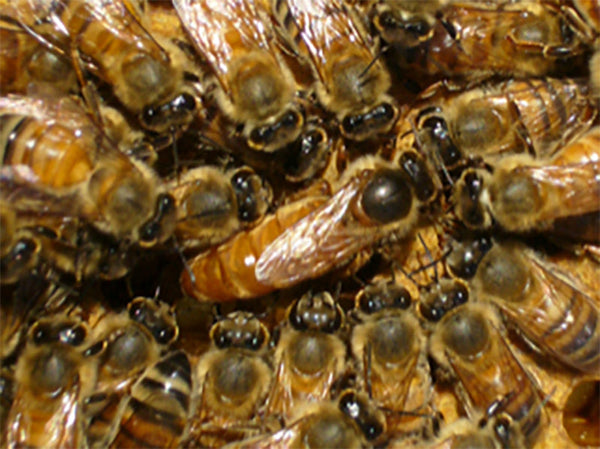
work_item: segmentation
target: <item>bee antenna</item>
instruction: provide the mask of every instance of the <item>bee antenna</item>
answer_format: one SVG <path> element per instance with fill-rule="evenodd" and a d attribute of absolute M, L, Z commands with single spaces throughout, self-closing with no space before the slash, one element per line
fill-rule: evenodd
<path fill-rule="evenodd" d="M 393 263 L 393 267 L 399 271 L 410 281 L 420 290 L 426 287 L 422 286 L 418 283 L 412 278 L 413 273 L 409 273 L 405 270 L 398 264 L 394 261 Z"/>
<path fill-rule="evenodd" d="M 221 304 L 217 303 L 214 303 L 211 309 L 214 318 L 214 322 L 216 322 L 221 320 L 225 317 L 222 315 L 221 308 Z"/>
<path fill-rule="evenodd" d="M 367 286 L 367 283 L 365 282 L 361 279 L 355 274 L 352 274 L 352 279 L 358 283 L 363 288 Z"/>
<path fill-rule="evenodd" d="M 157 285 L 156 290 L 155 288 L 154 298 L 153 296 L 154 301 L 158 303 L 159 301 L 158 296 L 159 298 L 160 292 L 160 285 Z"/>
<path fill-rule="evenodd" d="M 421 233 L 417 233 L 417 236 L 420 242 L 424 248 L 427 255 L 430 260 L 434 270 L 434 279 L 437 284 L 439 281 L 439 277 L 437 267 L 437 261 L 435 261 L 427 245 L 421 235 Z"/>
<path fill-rule="evenodd" d="M 364 70 L 360 73 L 359 78 L 363 78 L 367 73 L 374 65 L 377 61 L 383 54 L 384 50 L 388 48 L 382 47 L 379 51 L 369 63 Z"/>
<path fill-rule="evenodd" d="M 342 285 L 341 281 L 338 281 L 336 285 L 335 291 L 333 297 L 336 303 L 339 302 L 342 286 Z"/>

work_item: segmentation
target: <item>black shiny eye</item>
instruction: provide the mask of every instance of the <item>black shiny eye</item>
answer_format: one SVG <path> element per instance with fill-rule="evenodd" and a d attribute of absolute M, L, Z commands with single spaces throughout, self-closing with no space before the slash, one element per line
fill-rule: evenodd
<path fill-rule="evenodd" d="M 309 153 L 317 146 L 325 140 L 324 131 L 322 130 L 314 130 L 304 136 L 302 143 L 302 153 Z"/>
<path fill-rule="evenodd" d="M 351 116 L 348 116 L 343 119 L 342 123 L 342 127 L 345 133 L 351 135 L 356 133 L 359 128 L 363 126 L 364 120 L 362 115 L 355 115 Z"/>
<path fill-rule="evenodd" d="M 156 215 L 160 217 L 175 211 L 175 201 L 173 197 L 169 194 L 160 194 L 157 200 Z"/>
<path fill-rule="evenodd" d="M 246 340 L 246 348 L 255 351 L 260 349 L 263 345 L 265 341 L 265 335 L 262 331 L 259 335 L 255 335 L 250 338 Z"/>
<path fill-rule="evenodd" d="M 362 199 L 362 206 L 366 214 L 373 220 L 383 224 L 387 224 L 405 217 L 409 214 L 412 204 L 412 192 L 405 178 L 399 171 L 391 170 L 383 170 L 376 173 L 365 188 Z"/>
<path fill-rule="evenodd" d="M 480 177 L 476 173 L 470 172 L 465 175 L 465 184 L 469 197 L 473 201 L 477 201 L 483 189 L 483 183 Z"/>
<path fill-rule="evenodd" d="M 416 37 L 425 36 L 430 32 L 430 26 L 425 21 L 419 20 L 417 21 L 403 24 L 403 28 L 409 33 Z"/>
<path fill-rule="evenodd" d="M 413 182 L 413 186 L 417 197 L 420 201 L 424 201 L 428 200 L 434 196 L 436 192 L 435 185 L 430 173 L 430 172 L 424 162 L 415 153 L 407 152 L 400 157 L 400 164 Z"/>
<path fill-rule="evenodd" d="M 231 182 L 235 192 L 238 205 L 238 217 L 241 221 L 252 222 L 259 218 L 260 214 L 258 209 L 256 188 L 254 180 L 256 180 L 256 175 L 250 171 L 244 170 L 237 173 L 232 177 Z"/>
<path fill-rule="evenodd" d="M 394 292 L 393 307 L 403 309 L 407 309 L 410 307 L 412 300 L 410 293 L 404 288 L 400 287 L 397 292 Z"/>
<path fill-rule="evenodd" d="M 77 346 L 81 345 L 84 341 L 87 335 L 87 329 L 83 326 L 80 325 L 73 328 L 69 327 L 64 329 L 59 332 L 59 340 L 63 343 L 68 344 L 72 346 Z"/>
<path fill-rule="evenodd" d="M 269 143 L 273 138 L 275 133 L 272 126 L 265 126 L 253 130 L 250 135 L 250 140 L 257 144 L 264 144 Z"/>
<path fill-rule="evenodd" d="M 214 341 L 216 346 L 220 349 L 224 349 L 230 347 L 232 343 L 231 339 L 228 334 L 229 333 L 220 333 Z"/>
<path fill-rule="evenodd" d="M 182 94 L 175 97 L 171 103 L 171 107 L 175 110 L 182 110 L 188 112 L 193 112 L 196 108 L 196 100 L 192 95 L 185 93 Z"/>
<path fill-rule="evenodd" d="M 388 122 L 394 118 L 395 114 L 395 108 L 391 104 L 387 103 L 383 103 L 372 110 L 369 114 L 369 118 L 374 121 L 383 122 Z"/>
<path fill-rule="evenodd" d="M 449 295 L 450 302 L 453 308 L 459 305 L 463 304 L 467 302 L 469 296 L 466 287 L 458 283 L 453 290 Z"/>
<path fill-rule="evenodd" d="M 33 240 L 27 239 L 18 240 L 11 251 L 12 257 L 10 258 L 16 262 L 24 262 L 30 260 L 37 249 L 37 244 Z"/>
<path fill-rule="evenodd" d="M 158 328 L 153 330 L 153 335 L 156 341 L 161 344 L 167 344 L 172 341 L 176 334 L 176 330 L 172 327 L 166 327 L 164 328 Z"/>
<path fill-rule="evenodd" d="M 444 315 L 446 311 L 443 307 L 437 307 L 421 303 L 419 306 L 420 314 L 427 320 L 433 322 L 438 322 Z"/>
<path fill-rule="evenodd" d="M 143 124 L 147 127 L 150 128 L 154 127 L 158 122 L 158 117 L 160 117 L 160 112 L 154 107 L 148 107 L 144 108 L 141 119 Z"/>
<path fill-rule="evenodd" d="M 135 302 L 131 303 L 128 311 L 129 315 L 132 320 L 140 323 L 144 323 L 147 319 L 148 313 L 147 309 L 143 302 Z"/>
<path fill-rule="evenodd" d="M 52 334 L 47 327 L 43 325 L 35 324 L 31 330 L 33 342 L 37 345 L 40 345 L 52 341 Z"/>
<path fill-rule="evenodd" d="M 379 15 L 379 22 L 383 28 L 389 29 L 392 28 L 396 28 L 400 27 L 396 19 L 393 14 L 389 11 L 386 11 Z"/>
<path fill-rule="evenodd" d="M 366 313 L 371 314 L 376 312 L 384 308 L 383 302 L 379 295 L 363 294 L 359 301 L 359 306 L 362 311 Z"/>
<path fill-rule="evenodd" d="M 160 233 L 161 227 L 159 223 L 153 221 L 146 224 L 142 229 L 140 233 L 140 239 L 145 242 L 152 242 L 157 239 L 157 237 Z"/>
<path fill-rule="evenodd" d="M 299 115 L 293 112 L 287 112 L 282 118 L 280 122 L 281 126 L 289 128 L 294 128 L 298 125 L 300 120 Z"/>

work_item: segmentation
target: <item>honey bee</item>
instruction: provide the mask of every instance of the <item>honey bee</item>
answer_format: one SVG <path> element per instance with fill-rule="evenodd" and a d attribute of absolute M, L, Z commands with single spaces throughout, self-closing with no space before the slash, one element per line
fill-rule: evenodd
<path fill-rule="evenodd" d="M 249 231 L 241 232 L 227 242 L 195 257 L 180 278 L 185 293 L 200 300 L 227 301 L 257 297 L 324 274 L 333 269 L 348 264 L 359 252 L 369 250 L 377 244 L 392 243 L 409 234 L 418 222 L 421 207 L 429 204 L 437 197 L 438 189 L 437 178 L 432 177 L 428 166 L 418 154 L 408 151 L 399 156 L 399 168 L 394 164 L 369 156 L 360 159 L 347 169 L 335 194 L 315 195 L 300 199 L 279 208 L 276 213 L 265 218 L 260 225 Z"/>
<path fill-rule="evenodd" d="M 574 13 L 570 7 L 550 1 L 534 2 L 462 2 L 442 1 L 425 3 L 385 1 L 376 3 L 372 13 L 372 23 L 383 39 L 394 47 L 400 63 L 414 71 L 434 76 L 481 78 L 491 75 L 514 76 L 542 76 L 559 70 L 566 60 L 570 60 L 585 53 L 587 42 L 580 27 L 580 21 L 573 19 Z"/>
<path fill-rule="evenodd" d="M 346 370 L 346 347 L 340 336 L 345 320 L 343 311 L 328 292 L 315 293 L 309 292 L 297 300 L 288 308 L 286 326 L 282 330 L 274 354 L 275 377 L 266 405 L 267 413 L 282 417 L 287 422 L 295 412 L 299 405 L 305 402 L 316 402 L 329 398 L 333 386 Z"/>
<path fill-rule="evenodd" d="M 69 60 L 65 55 L 53 51 L 41 44 L 29 33 L 17 26 L 11 24 L 0 18 L 0 80 L 0 94 L 15 93 L 25 94 L 31 91 L 36 85 L 47 85 L 60 92 L 65 93 L 77 90 L 77 81 L 75 72 Z"/>
<path fill-rule="evenodd" d="M 509 349 L 500 330 L 500 322 L 490 307 L 480 304 L 468 303 L 455 308 L 444 316 L 436 325 L 429 342 L 429 351 L 442 367 L 458 380 L 456 387 L 457 393 L 462 399 L 468 414 L 473 418 L 479 413 L 486 413 L 504 417 L 518 429 L 523 437 L 525 447 L 531 447 L 538 436 L 543 424 L 542 403 L 538 396 L 535 384 Z"/>
<path fill-rule="evenodd" d="M 579 241 L 599 242 L 598 225 L 600 218 L 600 163 L 597 158 L 600 145 L 600 127 L 595 127 L 577 140 L 565 147 L 547 163 L 540 163 L 522 158 L 505 158 L 494 167 L 494 174 L 481 170 L 466 170 L 458 183 L 454 195 L 457 215 L 464 224 L 472 228 L 490 228 L 494 219 L 500 227 L 511 232 L 544 231 Z"/>
<path fill-rule="evenodd" d="M 386 413 L 388 435 L 413 430 L 413 426 L 422 426 L 422 422 L 415 423 L 415 416 L 410 416 L 411 412 L 424 412 L 431 393 L 431 380 L 426 355 L 426 339 L 419 322 L 408 309 L 412 301 L 410 293 L 394 280 L 380 279 L 361 290 L 356 298 L 356 307 L 357 315 L 361 322 L 353 328 L 351 340 L 352 353 L 358 365 L 360 386 L 368 393 L 374 404 Z"/>
<path fill-rule="evenodd" d="M 196 415 L 192 420 L 191 439 L 203 447 L 218 447 L 224 444 L 260 432 L 258 412 L 267 395 L 272 376 L 272 370 L 263 358 L 270 336 L 266 327 L 250 312 L 236 311 L 217 321 L 210 330 L 212 348 L 199 359 L 196 371 L 200 390 Z"/>
<path fill-rule="evenodd" d="M 193 406 L 192 396 L 194 389 L 191 365 L 189 358 L 184 351 L 179 350 L 170 353 L 150 367 L 146 371 L 132 387 L 130 396 L 121 417 L 119 431 L 110 447 L 119 448 L 130 448 L 151 447 L 172 448 L 179 447 L 181 441 L 186 435 Z"/>
<path fill-rule="evenodd" d="M 3 200 L 17 204 L 22 201 L 29 201 L 40 195 L 55 196 L 54 200 L 40 209 L 63 210 L 64 215 L 80 217 L 90 222 L 99 230 L 121 240 L 131 241 L 143 247 L 147 247 L 163 242 L 170 237 L 175 224 L 175 209 L 173 197 L 164 192 L 164 188 L 154 172 L 142 163 L 127 157 L 115 149 L 82 108 L 74 101 L 68 98 L 59 99 L 11 96 L 0 98 L 0 113 L 2 117 L 0 137 L 5 174 L 2 185 Z M 25 167 L 30 170 L 26 176 L 22 176 Z"/>
<path fill-rule="evenodd" d="M 249 2 L 238 0 L 215 1 L 175 0 L 174 5 L 187 31 L 200 54 L 209 64 L 215 79 L 213 94 L 222 112 L 231 120 L 242 127 L 241 134 L 250 148 L 270 152 L 274 151 L 297 139 L 304 125 L 304 116 L 296 97 L 296 84 L 290 69 L 285 65 L 274 40 L 273 32 L 264 19 L 266 14 L 260 2 Z"/>
<path fill-rule="evenodd" d="M 29 330 L 26 347 L 17 362 L 15 372 L 16 392 L 8 417 L 7 448 L 25 447 L 42 448 L 79 447 L 83 442 L 83 424 L 80 400 L 93 386 L 96 364 L 92 353 L 87 350 L 89 345 L 88 330 L 84 323 L 61 316 L 54 316 L 38 320 Z"/>
<path fill-rule="evenodd" d="M 109 2 L 90 0 L 74 2 L 63 0 L 49 4 L 40 3 L 36 0 L 28 0 L 20 3 L 13 14 L 21 25 L 38 39 L 53 48 L 60 49 L 71 58 L 76 70 L 80 72 L 84 68 L 111 86 L 116 97 L 139 121 L 144 128 L 160 133 L 185 126 L 191 122 L 197 109 L 195 97 L 185 83 L 184 76 L 190 67 L 181 51 L 166 39 L 159 41 L 158 37 L 150 34 L 145 23 L 145 18 L 137 2 L 128 0 Z M 80 81 L 86 84 L 80 73 Z"/>
<path fill-rule="evenodd" d="M 489 301 L 498 307 L 509 322 L 514 324 L 519 332 L 535 347 L 565 364 L 580 371 L 592 374 L 597 373 L 600 366 L 600 331 L 598 325 L 600 318 L 596 294 L 588 291 L 555 267 L 519 245 L 497 244 L 492 247 L 483 258 L 471 283 L 473 289 L 481 300 Z"/>
<path fill-rule="evenodd" d="M 346 448 L 353 449 L 369 447 L 380 441 L 385 431 L 385 421 L 381 411 L 376 409 L 365 396 L 352 390 L 342 392 L 336 402 L 325 401 L 309 404 L 297 412 L 298 418 L 292 422 L 285 428 L 272 434 L 264 435 L 228 445 L 230 449 L 238 449 L 283 447 L 296 449 L 323 448 Z"/>
<path fill-rule="evenodd" d="M 225 171 L 215 167 L 206 166 L 193 169 L 186 173 L 168 187 L 169 193 L 175 198 L 177 211 L 177 222 L 174 233 L 185 248 L 205 248 L 221 243 L 240 230 L 253 226 L 264 216 L 272 200 L 272 191 L 269 184 L 263 180 L 249 167 L 245 167 Z"/>
<path fill-rule="evenodd" d="M 317 277 L 345 264 L 362 251 L 369 251 L 376 245 L 390 245 L 411 233 L 425 214 L 424 209 L 436 199 L 439 191 L 438 178 L 432 175 L 426 162 L 415 152 L 405 151 L 398 158 L 398 163 L 385 162 L 381 158 L 366 156 L 357 160 L 346 169 L 339 183 L 342 187 L 322 206 L 287 229 L 260 254 L 255 268 L 256 278 L 260 283 L 277 288 L 284 288 L 305 280 Z"/>
<path fill-rule="evenodd" d="M 348 138 L 361 141 L 390 131 L 398 116 L 398 111 L 393 98 L 387 93 L 391 86 L 390 76 L 385 66 L 376 53 L 374 43 L 352 10 L 339 0 L 319 0 L 308 2 L 301 0 L 274 0 L 272 9 L 275 16 L 295 53 L 302 56 L 312 68 L 316 81 L 315 88 L 318 99 L 325 108 L 336 116 L 342 134 Z"/>
<path fill-rule="evenodd" d="M 545 78 L 539 79 L 491 82 L 468 89 L 462 89 L 444 82 L 436 84 L 422 94 L 423 100 L 409 111 L 405 125 L 407 131 L 400 131 L 402 136 L 397 143 L 399 147 L 413 146 L 443 167 L 451 170 L 471 159 L 483 159 L 487 162 L 493 163 L 508 154 L 525 153 L 539 159 L 548 158 L 566 144 L 588 130 L 597 115 L 597 109 L 590 99 L 587 85 L 577 80 Z"/>
<path fill-rule="evenodd" d="M 93 339 L 102 345 L 103 350 L 99 355 L 99 364 L 97 378 L 93 394 L 85 398 L 84 408 L 88 421 L 85 428 L 89 447 L 104 447 L 112 441 L 119 430 L 119 419 L 127 398 L 131 385 L 144 370 L 156 363 L 160 364 L 159 360 L 163 351 L 178 338 L 178 328 L 174 314 L 166 304 L 150 298 L 138 297 L 129 303 L 126 311 L 118 314 L 102 311 L 95 317 L 93 325 Z"/>

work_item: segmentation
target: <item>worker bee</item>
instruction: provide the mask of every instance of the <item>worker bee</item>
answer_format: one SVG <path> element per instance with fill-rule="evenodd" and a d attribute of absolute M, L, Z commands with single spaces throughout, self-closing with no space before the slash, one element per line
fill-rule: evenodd
<path fill-rule="evenodd" d="M 114 437 L 119 428 L 119 417 L 132 384 L 145 369 L 158 362 L 164 350 L 178 338 L 178 328 L 174 314 L 166 304 L 150 298 L 138 297 L 129 303 L 126 311 L 118 314 L 100 310 L 93 313 L 94 319 L 89 319 L 93 328 L 93 340 L 102 346 L 103 350 L 99 355 L 98 375 L 93 394 L 85 398 L 84 405 L 87 418 L 86 433 L 89 447 L 105 447 Z"/>
<path fill-rule="evenodd" d="M 322 206 L 286 230 L 261 253 L 255 268 L 256 278 L 260 283 L 277 288 L 285 288 L 301 281 L 317 277 L 345 264 L 362 251 L 369 251 L 376 245 L 390 245 L 409 235 L 419 223 L 427 206 L 435 200 L 439 191 L 438 179 L 432 175 L 426 162 L 414 151 L 406 151 L 398 155 L 398 163 L 388 163 L 379 158 L 367 156 L 357 160 L 347 168 L 339 183 L 342 187 Z"/>
<path fill-rule="evenodd" d="M 597 373 L 600 366 L 600 329 L 598 325 L 600 318 L 597 295 L 589 291 L 552 265 L 519 245 L 497 244 L 492 247 L 483 258 L 471 283 L 473 290 L 477 292 L 480 299 L 490 301 L 498 307 L 509 322 L 514 324 L 520 333 L 537 348 L 572 368 L 588 373 Z"/>
<path fill-rule="evenodd" d="M 388 435 L 413 431 L 415 427 L 424 425 L 420 418 L 428 412 L 425 408 L 431 393 L 431 380 L 426 355 L 426 339 L 419 322 L 409 309 L 412 301 L 410 293 L 393 279 L 380 279 L 363 288 L 356 297 L 356 315 L 360 321 L 353 329 L 351 340 L 352 352 L 358 366 L 360 386 L 366 391 L 375 405 L 383 410 L 386 415 Z"/>
<path fill-rule="evenodd" d="M 169 192 L 175 198 L 177 211 L 177 222 L 174 233 L 185 248 L 205 248 L 221 243 L 240 230 L 254 226 L 265 214 L 272 201 L 272 191 L 268 183 L 262 179 L 249 167 L 243 167 L 226 171 L 215 167 L 206 166 L 193 169 L 170 183 Z"/>
<path fill-rule="evenodd" d="M 343 311 L 328 292 L 315 293 L 309 292 L 298 299 L 288 308 L 286 325 L 281 331 L 274 354 L 275 377 L 266 405 L 267 413 L 282 417 L 287 422 L 303 402 L 317 402 L 329 398 L 334 385 L 342 376 L 346 368 L 346 348 L 344 342 L 340 337 L 340 332 L 343 328 L 345 320 Z"/>
<path fill-rule="evenodd" d="M 38 320 L 29 330 L 26 345 L 22 354 L 18 359 L 15 371 L 16 392 L 8 417 L 7 448 L 25 447 L 56 448 L 63 447 L 80 447 L 83 443 L 83 423 L 80 399 L 93 388 L 96 364 L 93 352 L 89 351 L 89 332 L 85 323 L 58 315 Z"/>
<path fill-rule="evenodd" d="M 203 447 L 219 447 L 226 443 L 254 434 L 260 433 L 261 428 L 258 419 L 258 412 L 267 395 L 272 377 L 272 370 L 263 358 L 269 339 L 269 333 L 266 327 L 250 312 L 236 311 L 217 321 L 210 329 L 211 349 L 200 358 L 196 369 L 199 388 L 199 400 L 196 415 L 192 420 L 193 425 L 189 435 L 192 440 Z"/>
<path fill-rule="evenodd" d="M 467 89 L 463 89 L 444 82 L 435 84 L 422 94 L 422 100 L 408 113 L 405 125 L 406 131 L 400 131 L 401 137 L 397 143 L 399 147 L 414 146 L 445 169 L 451 170 L 471 160 L 483 159 L 491 164 L 508 154 L 525 153 L 539 159 L 548 158 L 565 145 L 589 129 L 597 114 L 597 110 L 590 98 L 587 85 L 577 80 L 546 78 L 526 80 L 510 80 L 493 82 Z"/>
<path fill-rule="evenodd" d="M 474 228 L 490 228 L 493 219 L 501 227 L 509 232 L 545 231 L 578 241 L 598 242 L 600 238 L 598 231 L 600 199 L 600 186 L 598 152 L 600 145 L 600 127 L 595 127 L 577 140 L 565 147 L 547 163 L 540 163 L 520 157 L 503 159 L 495 166 L 493 174 L 481 169 L 472 169 L 465 171 L 456 186 L 454 194 L 457 215 L 465 225 Z"/>
<path fill-rule="evenodd" d="M 296 85 L 293 75 L 280 56 L 272 31 L 264 19 L 265 13 L 261 3 L 236 0 L 217 1 L 175 0 L 174 5 L 187 31 L 200 54 L 209 64 L 215 79 L 213 94 L 223 113 L 242 128 L 241 133 L 250 148 L 270 152 L 274 151 L 297 139 L 304 125 L 304 116 L 296 99 Z"/>
<path fill-rule="evenodd" d="M 135 1 L 123 0 L 108 2 L 89 0 L 74 2 L 63 0 L 49 4 L 44 4 L 34 0 L 19 3 L 12 14 L 21 25 L 39 40 L 51 48 L 60 50 L 71 59 L 82 83 L 87 84 L 81 73 L 83 68 L 111 86 L 116 97 L 139 121 L 144 128 L 160 133 L 185 126 L 191 122 L 197 109 L 195 97 L 185 83 L 184 74 L 191 69 L 184 55 L 177 46 L 150 34 L 145 23 L 144 15 Z"/>
<path fill-rule="evenodd" d="M 470 417 L 475 417 L 479 413 L 486 413 L 506 417 L 523 435 L 525 447 L 531 447 L 538 436 L 543 424 L 542 404 L 533 381 L 509 349 L 500 330 L 500 322 L 490 307 L 482 304 L 469 303 L 457 307 L 448 313 L 436 324 L 429 342 L 429 351 L 439 364 L 453 377 L 457 379 L 456 389 Z"/>
<path fill-rule="evenodd" d="M 15 24 L 8 23 L 6 18 L 0 18 L 0 80 L 0 94 L 15 93 L 25 94 L 41 85 L 49 86 L 59 92 L 64 93 L 77 90 L 77 79 L 70 60 L 63 54 L 53 51 L 40 43 L 30 34 Z"/>
<path fill-rule="evenodd" d="M 137 382 L 132 386 L 130 395 L 122 414 L 118 433 L 110 446 L 117 448 L 130 448 L 151 447 L 172 448 L 179 447 L 181 441 L 186 435 L 193 406 L 192 396 L 194 387 L 191 364 L 189 358 L 184 351 L 179 350 L 170 353 L 147 369 Z"/>
<path fill-rule="evenodd" d="M 340 125 L 340 131 L 345 137 L 356 140 L 364 140 L 388 132 L 392 127 L 398 116 L 398 110 L 392 97 L 387 93 L 391 86 L 391 80 L 386 68 L 375 52 L 375 44 L 351 9 L 339 0 L 328 1 L 320 0 L 309 2 L 298 0 L 273 0 L 273 13 L 294 52 L 304 58 L 312 68 L 316 80 L 315 90 L 320 103 L 335 116 Z"/>
<path fill-rule="evenodd" d="M 384 418 L 381 411 L 376 409 L 364 395 L 352 390 L 345 390 L 339 396 L 335 402 L 325 401 L 305 405 L 297 411 L 295 419 L 283 429 L 274 433 L 248 439 L 228 446 L 232 449 L 285 447 L 294 448 L 301 448 L 342 447 L 351 449 L 369 447 L 381 441 L 386 429 Z"/>
<path fill-rule="evenodd" d="M 3 163 L 9 166 L 3 168 L 2 194 L 4 199 L 15 204 L 24 201 L 33 201 L 38 195 L 54 196 L 54 200 L 39 209 L 63 210 L 65 216 L 81 217 L 90 222 L 100 231 L 110 235 L 119 240 L 131 241 L 145 247 L 164 242 L 171 234 L 175 223 L 175 210 L 173 197 L 164 192 L 164 188 L 155 174 L 141 162 L 129 158 L 116 150 L 79 104 L 69 98 L 57 99 L 11 96 L 0 98 L 0 113 L 3 117 L 0 138 L 3 156 Z M 25 177 L 23 167 L 29 169 Z"/>
<path fill-rule="evenodd" d="M 491 75 L 514 76 L 542 76 L 559 70 L 564 61 L 586 53 L 587 42 L 580 27 L 580 21 L 573 19 L 573 11 L 566 5 L 561 5 L 551 1 L 535 2 L 459 2 L 443 1 L 422 3 L 385 1 L 377 2 L 372 13 L 372 23 L 384 40 L 392 45 L 401 65 L 423 74 L 448 77 L 459 76 L 477 79 Z"/>

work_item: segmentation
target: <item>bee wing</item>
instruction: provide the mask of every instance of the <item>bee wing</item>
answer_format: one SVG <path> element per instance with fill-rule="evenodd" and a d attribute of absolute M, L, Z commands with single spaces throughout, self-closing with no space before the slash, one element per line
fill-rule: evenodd
<path fill-rule="evenodd" d="M 259 13 L 254 2 L 242 0 L 174 0 L 173 3 L 184 26 L 202 56 L 207 59 L 224 90 L 228 92 L 230 90 L 225 76 L 231 67 L 231 62 L 239 51 L 253 52 L 257 50 L 263 52 L 272 52 L 271 39 L 268 35 L 266 26 Z"/>
<path fill-rule="evenodd" d="M 328 63 L 327 59 L 332 50 L 335 51 L 340 42 L 350 42 L 359 43 L 361 47 L 369 48 L 370 44 L 365 41 L 365 34 L 360 31 L 351 13 L 343 3 L 338 0 L 288 0 L 288 4 L 299 34 L 307 48 L 314 67 L 317 71 Z M 321 79 L 324 79 L 324 75 L 320 73 Z"/>
<path fill-rule="evenodd" d="M 344 262 L 363 248 L 371 244 L 379 238 L 379 234 L 375 231 L 367 233 L 352 223 L 349 208 L 353 199 L 360 191 L 362 184 L 358 177 L 351 180 L 322 206 L 286 230 L 263 251 L 256 265 L 255 274 L 258 282 L 278 288 L 284 288 L 304 280 L 320 276 L 337 265 Z"/>
<path fill-rule="evenodd" d="M 567 216 L 576 216 L 600 211 L 600 161 L 590 161 L 585 163 L 562 166 L 555 166 L 551 165 L 537 168 L 522 168 L 528 171 L 530 175 L 541 186 L 548 184 L 552 190 L 558 192 L 561 200 L 553 202 L 551 206 L 547 207 L 543 218 L 552 219 L 561 218 Z"/>
<path fill-rule="evenodd" d="M 11 208 L 21 217 L 56 217 L 57 219 L 75 216 L 79 213 L 79 204 L 77 190 L 67 194 L 57 194 L 49 189 L 45 189 L 38 181 L 38 177 L 28 166 L 20 165 L 4 166 L 0 168 L 0 198 L 10 204 Z"/>

